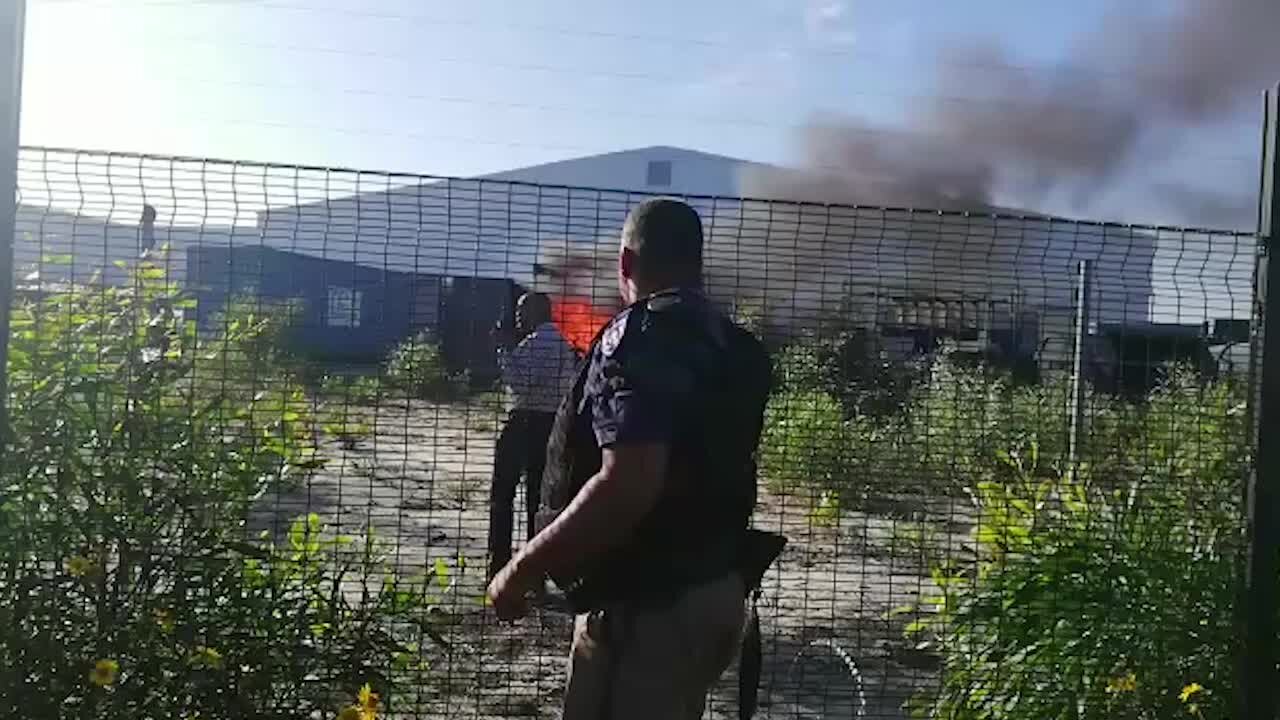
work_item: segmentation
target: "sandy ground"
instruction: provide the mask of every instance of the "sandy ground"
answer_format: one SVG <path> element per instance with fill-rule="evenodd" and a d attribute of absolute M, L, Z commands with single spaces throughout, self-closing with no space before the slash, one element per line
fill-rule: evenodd
<path fill-rule="evenodd" d="M 353 442 L 327 441 L 324 450 L 330 463 L 300 490 L 265 498 L 253 526 L 284 528 L 295 515 L 316 511 L 334 531 L 352 533 L 371 526 L 382 538 L 394 541 L 393 560 L 402 573 L 416 574 L 440 557 L 454 564 L 462 557 L 466 565 L 442 605 L 449 618 L 444 646 L 423 653 L 434 658 L 416 697 L 401 697 L 396 709 L 409 718 L 557 718 L 571 620 L 566 614 L 547 608 L 516 624 L 500 624 L 482 605 L 489 478 L 501 410 L 493 400 L 453 406 L 382 399 L 375 408 L 351 408 L 347 422 L 368 432 Z M 756 524 L 786 534 L 791 544 L 767 577 L 760 607 L 765 655 L 758 718 L 831 717 L 904 718 L 903 702 L 916 690 L 937 681 L 933 659 L 913 650 L 902 634 L 904 619 L 885 615 L 928 591 L 927 566 L 941 553 L 959 546 L 965 527 L 941 522 L 962 512 L 952 504 L 877 498 L 861 509 L 823 518 L 814 516 L 809 500 L 763 493 Z M 728 672 L 711 701 L 708 718 L 737 718 L 737 676 L 735 667 Z M 857 668 L 857 681 L 837 650 L 842 650 Z M 516 538 L 524 537 L 523 521 L 517 520 Z"/>

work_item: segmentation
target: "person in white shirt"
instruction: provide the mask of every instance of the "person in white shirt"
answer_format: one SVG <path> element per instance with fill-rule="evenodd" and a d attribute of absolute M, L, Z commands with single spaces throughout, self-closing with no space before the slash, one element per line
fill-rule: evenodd
<path fill-rule="evenodd" d="M 500 340 L 498 361 L 511 402 L 507 420 L 497 442 L 490 499 L 489 548 L 490 577 L 506 564 L 512 553 L 515 493 L 521 477 L 525 476 L 527 532 L 531 534 L 539 502 L 547 441 L 557 408 L 575 380 L 579 356 L 551 320 L 551 305 L 546 295 L 529 292 L 517 300 L 515 315 L 516 332 L 523 337 L 513 348 Z"/>

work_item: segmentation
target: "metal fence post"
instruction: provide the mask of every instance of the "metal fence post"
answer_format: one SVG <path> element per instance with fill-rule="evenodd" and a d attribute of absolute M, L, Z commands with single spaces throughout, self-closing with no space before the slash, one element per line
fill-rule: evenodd
<path fill-rule="evenodd" d="M 1280 444 L 1276 440 L 1280 435 L 1280 293 L 1269 293 L 1269 271 L 1280 236 L 1280 110 L 1280 85 L 1265 94 L 1264 134 L 1259 215 L 1259 253 L 1255 279 L 1255 333 L 1253 351 L 1255 415 L 1250 441 L 1254 450 L 1254 461 L 1247 488 L 1247 552 L 1244 594 L 1241 601 L 1243 646 L 1239 682 L 1240 718 L 1276 718 L 1277 700 L 1277 583 L 1280 572 Z"/>
<path fill-rule="evenodd" d="M 1078 266 L 1076 310 L 1072 362 L 1070 411 L 1068 435 L 1068 468 L 1073 478 L 1077 470 L 1079 436 L 1083 424 L 1086 359 L 1089 347 L 1090 306 L 1092 291 L 1092 269 L 1090 260 L 1081 260 Z"/>
<path fill-rule="evenodd" d="M 10 319 L 13 295 L 16 222 L 17 164 L 18 159 L 23 49 L 25 17 L 25 0 L 12 0 L 7 3 L 0 3 L 0 102 L 3 108 L 3 115 L 0 119 L 0 432 L 8 434 L 8 358 Z"/>

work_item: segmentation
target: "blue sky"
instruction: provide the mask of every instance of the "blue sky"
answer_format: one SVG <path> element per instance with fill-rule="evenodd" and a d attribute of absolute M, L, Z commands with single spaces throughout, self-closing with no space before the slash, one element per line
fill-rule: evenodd
<path fill-rule="evenodd" d="M 665 143 L 778 164 L 795 160 L 796 129 L 814 112 L 841 112 L 891 126 L 904 120 L 912 102 L 941 92 L 962 102 L 984 101 L 972 87 L 936 88 L 931 70 L 937 47 L 957 39 L 995 37 L 1031 72 L 1058 62 L 1076 38 L 1098 24 L 1108 0 L 1020 3 L 1003 0 L 728 0 L 623 2 L 574 0 L 441 2 L 309 0 L 29 0 L 22 143 L 468 175 L 630 147 Z M 1241 173 L 1256 177 L 1257 119 L 1247 114 L 1237 123 L 1191 135 L 1175 155 L 1138 169 L 1098 211 L 1115 218 L 1142 202 L 1142 183 L 1206 181 L 1247 189 Z M 962 68 L 980 86 L 985 68 Z M 1167 5 L 1153 0 L 1126 0 L 1155 9 Z"/>

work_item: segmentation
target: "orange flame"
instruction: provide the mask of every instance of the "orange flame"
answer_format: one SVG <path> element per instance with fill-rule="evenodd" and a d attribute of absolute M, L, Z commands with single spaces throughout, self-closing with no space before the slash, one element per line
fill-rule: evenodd
<path fill-rule="evenodd" d="M 585 352 L 596 335 L 613 317 L 612 313 L 599 309 L 587 299 L 564 297 L 552 299 L 552 321 L 556 324 L 567 341 L 579 350 Z"/>

